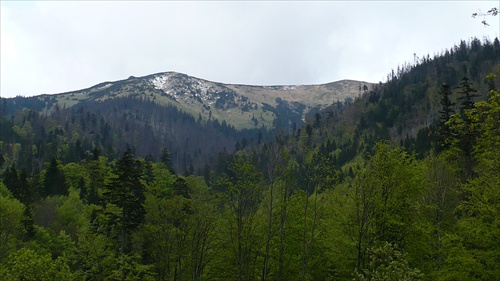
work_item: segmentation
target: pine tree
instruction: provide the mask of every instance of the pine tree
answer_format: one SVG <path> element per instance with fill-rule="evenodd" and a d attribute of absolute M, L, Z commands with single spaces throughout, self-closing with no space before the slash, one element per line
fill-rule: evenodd
<path fill-rule="evenodd" d="M 32 187 L 33 186 L 28 183 L 28 177 L 27 173 L 25 169 L 23 169 L 19 175 L 19 181 L 20 197 L 18 198 L 23 204 L 28 205 L 32 203 L 34 199 L 34 192 Z"/>
<path fill-rule="evenodd" d="M 19 180 L 19 178 L 17 170 L 14 165 L 13 163 L 10 168 L 9 166 L 5 171 L 3 177 L 3 181 L 5 185 L 13 195 L 16 199 L 20 199 Z"/>
<path fill-rule="evenodd" d="M 464 77 L 460 83 L 459 87 L 461 96 L 457 99 L 460 101 L 460 106 L 461 114 L 463 115 L 465 114 L 465 110 L 469 110 L 474 108 L 474 98 L 478 97 L 477 90 L 472 87 L 472 84 L 467 77 Z"/>
<path fill-rule="evenodd" d="M 162 151 L 161 162 L 165 164 L 169 171 L 173 174 L 175 174 L 175 171 L 173 167 L 169 150 L 166 148 L 165 147 Z"/>
<path fill-rule="evenodd" d="M 106 203 L 107 213 L 110 225 L 120 232 L 119 236 L 121 252 L 122 254 L 130 251 L 130 236 L 144 220 L 145 210 L 143 205 L 145 201 L 144 186 L 141 181 L 142 173 L 140 162 L 134 158 L 130 149 L 127 149 L 121 159 L 116 163 L 116 167 L 113 172 L 115 176 L 111 179 L 110 183 L 106 186 L 106 190 L 103 195 Z M 117 207 L 119 212 L 114 211 Z"/>
<path fill-rule="evenodd" d="M 474 166 L 472 146 L 474 145 L 478 133 L 475 127 L 475 121 L 469 117 L 471 112 L 474 108 L 474 98 L 478 97 L 477 90 L 472 87 L 472 84 L 467 77 L 464 77 L 460 85 L 460 93 L 462 95 L 458 98 L 460 102 L 460 109 L 462 118 L 464 122 L 464 130 L 462 136 L 460 136 L 459 147 L 463 152 L 465 160 L 465 171 L 467 177 L 471 176 L 473 172 L 473 166 Z"/>
<path fill-rule="evenodd" d="M 59 169 L 57 160 L 53 157 L 46 171 L 43 185 L 44 187 L 44 194 L 42 194 L 46 196 L 61 195 L 68 195 L 68 186 L 67 186 L 64 173 Z"/>
<path fill-rule="evenodd" d="M 452 93 L 449 85 L 445 83 L 441 85 L 439 93 L 441 97 L 441 102 L 442 110 L 438 112 L 440 113 L 439 119 L 440 123 L 439 131 L 443 141 L 450 137 L 451 133 L 449 128 L 446 124 L 454 113 L 453 107 L 455 104 L 451 101 L 450 97 Z M 446 146 L 446 142 L 444 142 L 443 145 Z"/>
<path fill-rule="evenodd" d="M 441 86 L 439 94 L 441 95 L 441 101 L 442 109 L 443 110 L 439 111 L 440 115 L 440 122 L 442 125 L 449 120 L 450 116 L 454 113 L 453 108 L 453 106 L 456 104 L 451 101 L 450 97 L 452 93 L 449 85 L 445 83 L 441 85 Z"/>
<path fill-rule="evenodd" d="M 21 221 L 23 225 L 24 231 L 24 241 L 28 241 L 34 237 L 35 233 L 34 220 L 33 213 L 31 209 L 31 205 L 29 204 L 25 206 L 22 221 Z"/>

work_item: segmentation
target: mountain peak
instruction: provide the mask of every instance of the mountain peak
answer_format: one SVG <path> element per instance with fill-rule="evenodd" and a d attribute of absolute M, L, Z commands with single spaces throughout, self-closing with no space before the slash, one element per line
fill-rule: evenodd
<path fill-rule="evenodd" d="M 90 101 L 102 102 L 114 98 L 135 98 L 143 100 L 151 100 L 160 105 L 172 105 L 183 111 L 203 120 L 217 119 L 235 127 L 239 129 L 264 127 L 273 128 L 278 118 L 289 118 L 289 122 L 300 123 L 311 111 L 315 112 L 338 102 L 342 102 L 353 99 L 361 94 L 365 85 L 371 87 L 371 83 L 346 79 L 321 85 L 285 85 L 263 86 L 235 84 L 227 84 L 205 80 L 174 71 L 167 71 L 140 77 L 131 76 L 127 79 L 100 83 L 89 88 L 50 96 L 55 99 L 61 108 L 73 106 L 81 102 Z"/>

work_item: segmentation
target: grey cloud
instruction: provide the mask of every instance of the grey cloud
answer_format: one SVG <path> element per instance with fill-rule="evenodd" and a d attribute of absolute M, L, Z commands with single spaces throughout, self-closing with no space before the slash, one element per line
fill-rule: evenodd
<path fill-rule="evenodd" d="M 2 1 L 2 55 L 1 88 L 2 96 L 29 95 L 60 92 L 84 88 L 103 81 L 123 79 L 131 75 L 140 76 L 163 71 L 176 71 L 218 82 L 267 85 L 286 84 L 317 84 L 343 79 L 356 79 L 374 82 L 382 81 L 391 68 L 413 59 L 413 53 L 420 55 L 433 54 L 473 36 L 481 38 L 486 34 L 492 40 L 499 32 L 497 27 L 486 28 L 470 18 L 470 14 L 480 8 L 486 10 L 496 2 L 434 2 L 430 1 L 412 2 L 337 2 L 172 2 L 168 1 L 138 2 L 32 2 L 20 4 Z M 13 57 L 3 38 L 9 37 L 16 47 L 17 56 Z"/>

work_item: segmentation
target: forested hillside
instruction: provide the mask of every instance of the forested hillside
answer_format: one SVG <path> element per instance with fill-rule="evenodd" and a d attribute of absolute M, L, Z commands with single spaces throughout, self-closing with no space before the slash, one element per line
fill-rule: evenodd
<path fill-rule="evenodd" d="M 0 127 L 4 128 L 0 138 L 3 144 L 0 148 L 0 153 L 10 162 L 16 163 L 17 168 L 25 167 L 30 171 L 42 169 L 42 164 L 54 157 L 61 160 L 64 164 L 90 157 L 92 149 L 96 148 L 112 158 L 119 157 L 128 147 L 139 157 L 152 157 L 157 161 L 162 150 L 167 149 L 171 154 L 173 166 L 177 172 L 185 174 L 208 174 L 215 159 L 219 153 L 230 153 L 248 146 L 258 145 L 264 140 L 269 140 L 278 133 L 303 124 L 306 117 L 335 102 L 340 105 L 352 101 L 354 97 L 362 93 L 362 83 L 364 91 L 372 87 L 370 83 L 348 80 L 319 85 L 287 86 L 253 86 L 216 83 L 174 72 L 164 72 L 141 77 L 130 77 L 124 80 L 101 83 L 89 88 L 65 93 L 30 97 L 0 98 Z"/>
<path fill-rule="evenodd" d="M 218 150 L 205 170 L 184 172 L 174 168 L 172 158 L 181 156 L 158 145 L 153 156 L 142 157 L 142 145 L 155 146 L 144 127 L 155 126 L 169 130 L 186 142 L 216 137 L 231 128 L 221 123 L 204 127 L 186 115 L 186 124 L 203 135 L 193 135 L 169 121 L 183 115 L 173 109 L 168 118 L 151 103 L 140 109 L 123 101 L 86 108 L 57 109 L 50 117 L 29 110 L 8 115 L 3 107 L 1 128 L 0 237 L 0 280 L 496 280 L 500 274 L 500 105 L 500 43 L 473 39 L 432 58 L 427 58 L 390 73 L 387 82 L 374 88 L 352 103 L 335 105 L 318 113 L 302 127 L 292 128 L 269 140 L 248 136 L 232 152 L 216 146 L 205 148 Z M 102 116 L 99 106 L 115 108 L 129 116 Z M 135 132 L 132 139 L 127 131 Z"/>
<path fill-rule="evenodd" d="M 141 157 L 149 157 L 158 162 L 163 151 L 169 153 L 175 170 L 182 174 L 191 174 L 195 172 L 200 173 L 209 169 L 208 165 L 221 152 L 233 153 L 237 142 L 242 142 L 241 147 L 270 138 L 271 134 L 267 128 L 238 130 L 224 122 L 220 123 L 217 119 L 203 121 L 172 106 L 161 106 L 151 101 L 128 98 L 115 98 L 101 102 L 88 102 L 69 108 L 60 108 L 56 106 L 51 114 L 39 113 L 34 104 L 24 104 L 18 105 L 20 109 L 9 114 L 3 114 L 0 120 L 2 131 L 0 135 L 1 147 L 0 152 L 6 162 L 15 164 L 17 168 L 26 168 L 30 173 L 43 168 L 43 163 L 55 158 L 65 163 L 77 162 L 91 159 L 93 150 L 97 150 L 113 159 L 120 156 L 128 148 Z M 17 98 L 13 101 L 4 99 L 2 110 L 7 111 L 9 105 L 20 101 L 30 102 L 23 98 Z"/>

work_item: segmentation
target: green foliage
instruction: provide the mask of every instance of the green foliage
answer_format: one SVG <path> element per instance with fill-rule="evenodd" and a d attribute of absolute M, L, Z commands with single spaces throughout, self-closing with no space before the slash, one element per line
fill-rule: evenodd
<path fill-rule="evenodd" d="M 80 268 L 85 276 L 85 280 L 103 280 L 108 278 L 114 273 L 112 273 L 116 268 L 116 257 L 113 245 L 113 241 L 107 237 L 105 235 L 93 232 L 90 228 L 88 228 L 81 231 L 78 235 L 78 248 L 76 252 L 80 264 Z"/>
<path fill-rule="evenodd" d="M 385 242 L 383 245 L 369 250 L 370 254 L 370 262 L 368 267 L 362 272 L 356 272 L 356 276 L 354 280 L 358 280 L 363 281 L 367 280 L 378 281 L 414 281 L 421 280 L 423 276 L 419 269 L 411 268 L 406 259 L 406 255 L 398 250 L 396 247 L 389 243 Z"/>
<path fill-rule="evenodd" d="M 414 179 L 413 171 L 415 167 L 415 161 L 399 148 L 391 149 L 387 144 L 379 143 L 376 147 L 376 153 L 369 161 L 366 169 L 359 173 L 353 183 L 354 190 L 352 220 L 354 224 L 352 235 L 355 239 L 357 247 L 357 267 L 360 271 L 366 264 L 368 260 L 368 249 L 380 242 L 396 243 L 404 247 L 412 242 L 410 238 L 416 218 L 417 205 L 413 199 L 421 192 L 419 182 Z"/>
<path fill-rule="evenodd" d="M 113 280 L 120 281 L 118 280 L 135 281 L 143 280 L 147 281 L 151 280 L 155 280 L 154 275 L 151 271 L 152 265 L 147 265 L 141 264 L 140 260 L 141 260 L 140 256 L 136 255 L 123 255 L 115 261 L 117 268 L 112 271 L 110 276 L 107 276 L 106 280 Z"/>
<path fill-rule="evenodd" d="M 258 235 L 255 231 L 256 227 L 256 214 L 261 200 L 263 183 L 263 177 L 252 164 L 239 155 L 235 157 L 229 165 L 227 173 L 222 175 L 215 184 L 218 190 L 223 191 L 218 194 L 226 208 L 224 212 L 225 219 L 222 223 L 222 233 L 226 236 L 227 252 L 222 264 L 223 268 L 229 269 L 232 271 L 226 271 L 227 278 L 235 278 L 239 280 L 246 279 L 254 279 L 257 273 L 254 262 L 259 244 Z"/>
<path fill-rule="evenodd" d="M 215 214 L 214 198 L 209 192 L 208 187 L 201 178 L 188 177 L 183 181 L 189 191 L 187 198 L 181 194 L 170 193 L 167 197 L 162 193 L 149 193 L 146 198 L 145 208 L 146 212 L 145 223 L 140 229 L 135 240 L 136 244 L 141 247 L 143 253 L 147 253 L 144 257 L 151 265 L 157 279 L 178 279 L 191 278 L 195 280 L 201 279 L 207 262 L 213 253 L 214 242 Z M 172 189 L 175 183 L 171 183 L 164 189 Z"/>
<path fill-rule="evenodd" d="M 495 279 L 500 273 L 500 247 L 497 241 L 500 234 L 500 178 L 499 169 L 500 171 L 500 149 L 499 142 L 500 130 L 499 123 L 500 111 L 499 94 L 495 91 L 490 91 L 490 98 L 486 101 L 476 103 L 474 110 L 470 112 L 470 117 L 476 120 L 477 129 L 481 134 L 473 148 L 475 155 L 475 177 L 469 180 L 464 186 L 463 197 L 456 209 L 460 216 L 455 228 L 455 232 L 448 235 L 447 240 L 445 265 L 442 271 L 442 280 L 486 280 Z"/>
<path fill-rule="evenodd" d="M 49 254 L 38 254 L 33 250 L 26 248 L 23 248 L 11 253 L 4 264 L 0 265 L 0 278 L 3 280 L 38 280 L 42 281 L 57 280 L 84 280 L 79 272 L 73 272 L 70 267 L 66 258 L 60 257 L 54 260 L 51 258 Z"/>
<path fill-rule="evenodd" d="M 74 238 L 75 238 L 80 231 L 87 226 L 92 208 L 89 206 L 84 204 L 80 198 L 76 189 L 70 188 L 69 195 L 62 200 L 62 204 L 60 206 L 56 211 L 58 218 L 58 228 L 63 230 Z"/>
<path fill-rule="evenodd" d="M 19 245 L 22 239 L 23 226 L 22 223 L 23 215 L 25 207 L 17 200 L 13 198 L 7 191 L 1 182 L 0 184 L 0 194 L 0 262 L 2 262 L 7 255 Z"/>
<path fill-rule="evenodd" d="M 12 129 L 20 138 L 29 138 L 32 133 L 33 133 L 32 128 L 32 127 L 29 121 L 25 121 L 21 128 L 17 125 L 14 125 Z"/>
<path fill-rule="evenodd" d="M 68 186 L 68 188 L 80 189 L 81 187 L 85 188 L 86 187 L 86 183 L 90 181 L 90 177 L 87 168 L 86 170 L 83 164 L 74 163 L 70 163 L 68 164 L 63 166 L 62 169 L 62 173 L 64 173 L 65 179 L 65 181 Z M 83 186 L 81 186 L 82 180 L 83 182 Z"/>

